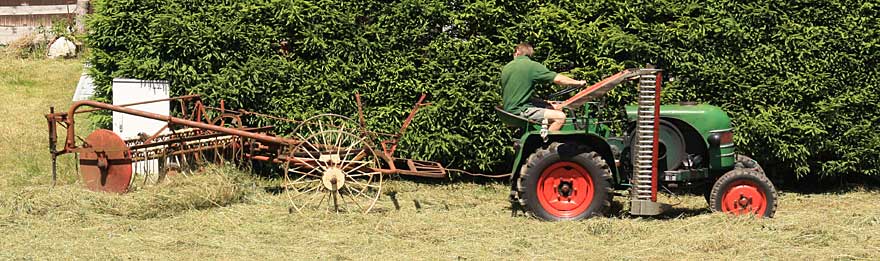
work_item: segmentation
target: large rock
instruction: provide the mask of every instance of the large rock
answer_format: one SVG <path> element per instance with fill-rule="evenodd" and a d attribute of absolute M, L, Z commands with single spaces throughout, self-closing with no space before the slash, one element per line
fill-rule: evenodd
<path fill-rule="evenodd" d="M 73 42 L 69 40 L 64 37 L 60 37 L 53 41 L 49 47 L 48 54 L 48 58 L 68 58 L 76 56 L 76 46 Z"/>

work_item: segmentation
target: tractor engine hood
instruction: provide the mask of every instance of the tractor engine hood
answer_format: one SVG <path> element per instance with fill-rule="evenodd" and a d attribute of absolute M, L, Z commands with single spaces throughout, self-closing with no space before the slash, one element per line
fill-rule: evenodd
<path fill-rule="evenodd" d="M 671 118 L 678 119 L 689 124 L 703 136 L 704 141 L 711 135 L 710 131 L 725 130 L 730 128 L 730 119 L 727 113 L 719 107 L 706 104 L 697 104 L 693 105 L 660 105 L 660 114 L 661 118 Z M 629 105 L 625 107 L 628 121 L 636 121 L 637 105 Z"/>

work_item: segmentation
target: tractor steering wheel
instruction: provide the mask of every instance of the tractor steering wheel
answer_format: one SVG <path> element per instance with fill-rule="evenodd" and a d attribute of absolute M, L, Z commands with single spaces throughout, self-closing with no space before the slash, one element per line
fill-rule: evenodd
<path fill-rule="evenodd" d="M 576 91 L 583 87 L 584 86 L 569 86 L 560 91 L 557 92 L 549 95 L 547 100 L 556 100 L 563 95 Z"/>

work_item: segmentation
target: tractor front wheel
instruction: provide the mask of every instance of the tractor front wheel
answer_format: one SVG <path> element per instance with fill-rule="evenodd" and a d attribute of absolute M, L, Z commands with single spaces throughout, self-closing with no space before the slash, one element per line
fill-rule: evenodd
<path fill-rule="evenodd" d="M 710 207 L 714 211 L 723 212 L 738 215 L 753 215 L 761 217 L 773 217 L 776 209 L 777 195 L 775 188 L 768 178 L 763 173 L 753 169 L 744 168 L 731 170 L 719 178 L 715 183 L 711 191 L 709 203 Z"/>
<path fill-rule="evenodd" d="M 734 169 L 744 169 L 756 171 L 765 174 L 763 169 L 758 162 L 747 156 L 739 154 L 737 154 L 735 160 Z M 711 205 L 711 199 L 712 187 L 707 186 L 703 194 L 705 201 Z"/>
<path fill-rule="evenodd" d="M 539 149 L 529 157 L 527 163 L 522 166 L 516 188 L 519 201 L 523 208 L 536 217 L 547 221 L 568 220 L 578 220 L 604 214 L 605 210 L 610 204 L 612 190 L 610 185 L 611 173 L 609 167 L 599 154 L 592 152 L 584 152 L 575 148 L 566 154 L 561 147 L 578 146 L 571 144 L 553 143 L 546 149 Z"/>

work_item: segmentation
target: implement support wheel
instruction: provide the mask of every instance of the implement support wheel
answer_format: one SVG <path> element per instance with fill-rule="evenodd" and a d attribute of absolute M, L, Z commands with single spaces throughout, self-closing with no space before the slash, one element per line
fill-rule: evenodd
<path fill-rule="evenodd" d="M 79 166 L 80 172 L 84 185 L 89 189 L 93 191 L 101 191 L 119 193 L 123 193 L 128 191 L 132 177 L 132 167 L 131 152 L 123 140 L 113 132 L 105 129 L 98 129 L 90 134 L 84 141 L 85 152 L 80 152 Z"/>
<path fill-rule="evenodd" d="M 763 169 L 758 162 L 747 156 L 739 154 L 737 154 L 735 160 L 734 169 L 745 169 L 760 172 L 761 174 L 765 174 Z M 711 206 L 712 187 L 707 186 L 703 193 L 706 202 Z"/>
<path fill-rule="evenodd" d="M 611 194 L 610 182 L 611 174 L 609 167 L 601 157 L 596 152 L 583 152 L 571 144 L 553 143 L 546 149 L 539 149 L 529 157 L 527 163 L 522 166 L 516 188 L 516 195 L 523 208 L 533 215 L 541 219 L 550 221 L 565 220 L 578 220 L 604 214 L 605 209 L 610 206 Z"/>

